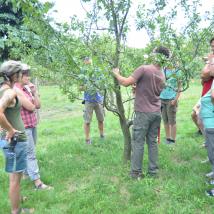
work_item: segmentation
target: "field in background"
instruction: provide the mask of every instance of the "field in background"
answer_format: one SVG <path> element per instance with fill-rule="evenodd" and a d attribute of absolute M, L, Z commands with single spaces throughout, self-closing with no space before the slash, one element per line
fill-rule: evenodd
<path fill-rule="evenodd" d="M 179 213 L 185 214 L 192 213 L 213 213 L 214 206 L 213 199 L 206 197 L 204 191 L 210 187 L 205 184 L 204 174 L 212 170 L 209 164 L 202 165 L 200 161 L 206 158 L 206 151 L 200 148 L 204 138 L 195 135 L 196 129 L 193 124 L 190 117 L 192 108 L 200 96 L 201 87 L 199 83 L 192 83 L 189 90 L 182 94 L 179 104 L 178 117 L 177 121 L 178 129 L 177 142 L 175 146 L 170 146 L 163 144 L 164 136 L 163 129 L 161 133 L 162 142 L 159 147 L 159 154 L 160 172 L 158 178 L 145 177 L 142 181 L 134 181 L 129 178 L 129 165 L 124 166 L 122 163 L 123 141 L 117 118 L 110 113 L 107 113 L 105 122 L 106 140 L 100 140 L 98 132 L 95 117 L 91 129 L 93 145 L 85 145 L 84 141 L 82 112 L 83 106 L 79 101 L 75 103 L 70 103 L 65 96 L 61 94 L 58 88 L 53 86 L 41 87 L 40 91 L 42 102 L 42 109 L 40 113 L 41 118 L 38 133 L 37 157 L 39 161 L 42 179 L 46 183 L 54 186 L 54 190 L 48 191 L 35 191 L 32 182 L 26 180 L 22 181 L 22 195 L 28 196 L 28 201 L 24 203 L 24 207 L 34 207 L 37 214 L 109 213 L 152 213 L 164 214 Z M 4 161 L 2 153 L 0 156 L 0 214 L 9 213 L 8 188 L 8 179 L 7 175 L 4 171 Z M 145 174 L 147 170 L 147 149 L 145 149 L 144 166 Z"/>

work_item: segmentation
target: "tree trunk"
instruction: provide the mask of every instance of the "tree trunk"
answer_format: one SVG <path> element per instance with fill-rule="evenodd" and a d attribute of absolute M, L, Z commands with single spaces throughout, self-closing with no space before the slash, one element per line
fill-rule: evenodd
<path fill-rule="evenodd" d="M 125 112 L 121 94 L 120 87 L 117 80 L 115 79 L 114 78 L 114 82 L 116 90 L 115 89 L 116 100 L 118 111 L 120 115 L 119 117 L 121 129 L 123 134 L 124 140 L 124 153 L 123 157 L 125 163 L 126 162 L 131 159 L 131 136 L 128 124 L 127 125 L 127 120 L 125 116 Z"/>
<path fill-rule="evenodd" d="M 126 163 L 129 159 L 130 161 L 131 153 L 131 136 L 129 128 L 127 123 L 127 119 L 126 119 L 124 106 L 123 104 L 121 92 L 119 84 L 116 78 L 114 78 L 114 88 L 115 88 L 114 92 L 116 96 L 116 100 L 117 110 L 119 114 L 120 125 L 121 127 L 124 139 L 124 160 Z M 110 12 L 112 16 L 112 20 L 114 28 L 114 32 L 116 41 L 116 45 L 114 61 L 114 67 L 118 67 L 119 66 L 119 62 L 121 51 L 121 43 L 122 35 L 124 32 L 124 25 L 129 11 L 130 5 L 128 3 L 125 11 L 121 20 L 116 10 L 115 5 L 113 0 L 110 0 Z"/>
<path fill-rule="evenodd" d="M 131 158 L 131 136 L 129 126 L 128 128 L 127 123 L 126 119 L 125 121 L 121 119 L 120 120 L 120 124 L 122 131 L 124 139 L 124 151 L 123 156 L 124 162 L 126 162 L 130 160 Z"/>

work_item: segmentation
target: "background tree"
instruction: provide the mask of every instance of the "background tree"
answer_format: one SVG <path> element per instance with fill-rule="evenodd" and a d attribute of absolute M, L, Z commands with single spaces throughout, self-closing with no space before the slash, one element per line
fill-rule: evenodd
<path fill-rule="evenodd" d="M 201 1 L 199 0 L 194 1 L 184 0 L 177 0 L 174 2 L 166 0 L 154 0 L 152 4 L 146 6 L 145 4 L 140 5 L 137 14 L 137 25 L 138 29 L 145 29 L 150 39 L 150 43 L 147 49 L 149 51 L 156 45 L 161 43 L 170 48 L 172 54 L 170 66 L 181 71 L 182 76 L 180 78 L 182 85 L 182 91 L 186 90 L 189 86 L 190 79 L 193 78 L 196 72 L 200 72 L 203 65 L 203 61 L 201 57 L 207 53 L 209 45 L 209 41 L 212 36 L 213 32 L 214 20 L 212 14 L 207 10 L 204 15 L 200 13 L 201 5 Z M 179 22 L 178 16 L 183 18 L 181 26 Z"/>
<path fill-rule="evenodd" d="M 5 60 L 9 58 L 11 46 L 10 45 L 8 42 L 9 33 L 13 33 L 16 34 L 17 30 L 18 32 L 23 22 L 23 17 L 22 10 L 19 8 L 15 8 L 11 2 L 12 1 L 2 0 L 0 2 L 0 53 L 1 51 L 0 59 L 1 61 Z"/>
<path fill-rule="evenodd" d="M 68 94 L 69 98 L 72 100 L 79 96 L 78 87 L 83 81 L 93 85 L 101 90 L 103 90 L 105 95 L 105 104 L 106 108 L 116 114 L 120 119 L 120 123 L 123 133 L 125 141 L 125 149 L 124 155 L 125 159 L 130 159 L 130 144 L 131 138 L 124 107 L 121 91 L 117 81 L 112 77 L 110 72 L 112 68 L 119 66 L 119 62 L 122 50 L 121 42 L 127 30 L 126 24 L 126 20 L 130 6 L 130 0 L 121 2 L 107 1 L 99 1 L 94 5 L 92 13 L 94 10 L 98 10 L 103 13 L 106 9 L 104 16 L 106 20 L 111 19 L 108 29 L 114 29 L 112 30 L 107 30 L 107 36 L 98 34 L 89 27 L 86 26 L 91 21 L 91 27 L 97 24 L 93 14 L 87 13 L 88 18 L 87 22 L 77 23 L 74 17 L 70 26 L 66 25 L 55 25 L 54 30 L 49 26 L 47 20 L 38 20 L 32 24 L 29 18 L 24 24 L 29 28 L 33 28 L 35 33 L 40 36 L 40 43 L 41 47 L 38 53 L 32 48 L 31 54 L 36 62 L 38 62 L 50 70 L 49 77 L 57 79 L 64 92 Z M 97 85 L 90 75 L 91 71 L 85 76 L 81 75 L 82 56 L 91 55 L 97 68 L 102 71 L 103 81 Z M 87 35 L 88 39 L 86 41 L 86 37 L 80 37 L 78 38 L 72 34 L 71 30 L 77 27 L 80 32 L 86 29 L 92 32 Z M 106 41 L 105 44 L 109 44 L 109 47 L 103 45 L 102 41 Z M 112 104 L 108 102 L 112 100 Z M 104 52 L 100 54 L 102 50 Z"/>
<path fill-rule="evenodd" d="M 199 5 L 199 1 L 194 1 L 194 4 L 189 4 L 189 0 L 179 0 L 174 8 L 168 13 L 164 14 L 169 2 L 164 0 L 153 0 L 152 8 L 147 8 L 143 5 L 138 10 L 138 15 L 137 26 L 140 29 L 145 27 L 151 38 L 150 44 L 144 49 L 139 49 L 127 48 L 126 43 L 126 37 L 128 30 L 128 16 L 131 5 L 131 0 L 83 0 L 82 5 L 91 5 L 89 10 L 85 9 L 87 18 L 85 21 L 80 21 L 76 16 L 72 17 L 70 23 L 63 24 L 57 23 L 45 15 L 52 6 L 47 4 L 34 8 L 32 1 L 18 1 L 23 10 L 26 14 L 24 26 L 35 33 L 36 37 L 36 43 L 39 48 L 32 47 L 25 49 L 20 49 L 18 44 L 16 50 L 22 50 L 22 58 L 39 68 L 40 76 L 55 80 L 72 101 L 79 98 L 80 94 L 78 87 L 84 82 L 88 86 L 93 85 L 100 90 L 104 91 L 105 98 L 104 103 L 106 108 L 118 116 L 121 128 L 124 138 L 124 160 L 129 160 L 131 151 L 131 137 L 129 127 L 129 117 L 132 111 L 128 101 L 132 100 L 131 91 L 120 87 L 117 82 L 111 74 L 112 67 L 120 67 L 124 76 L 129 75 L 133 69 L 141 64 L 151 62 L 152 56 L 145 58 L 143 54 L 150 53 L 154 46 L 161 44 L 167 45 L 173 51 L 173 57 L 169 65 L 177 67 L 183 72 L 182 78 L 183 90 L 187 89 L 190 78 L 195 70 L 193 64 L 199 60 L 194 60 L 204 52 L 204 47 L 199 43 L 195 44 L 195 41 L 205 42 L 206 33 L 210 32 L 211 28 L 205 28 L 201 29 L 199 23 L 201 19 L 197 11 Z M 186 24 L 182 27 L 183 31 L 177 31 L 173 25 L 173 22 L 178 14 L 179 8 L 183 8 L 186 19 Z M 84 75 L 81 73 L 83 64 L 82 60 L 84 56 L 92 56 L 94 63 L 94 68 L 90 70 Z M 208 16 L 208 20 L 211 26 L 212 17 Z M 196 40 L 199 36 L 204 39 Z M 35 41 L 33 36 L 32 39 L 32 45 Z M 94 79 L 100 79 L 96 82 Z M 17 1 L 14 1 L 14 6 Z"/>

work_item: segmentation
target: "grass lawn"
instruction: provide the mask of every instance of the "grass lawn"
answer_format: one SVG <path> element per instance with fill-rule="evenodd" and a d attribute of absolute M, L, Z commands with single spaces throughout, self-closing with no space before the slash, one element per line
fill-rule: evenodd
<path fill-rule="evenodd" d="M 40 91 L 42 102 L 42 109 L 40 113 L 41 118 L 38 133 L 37 155 L 41 172 L 42 181 L 55 187 L 52 191 L 35 191 L 32 182 L 25 180 L 22 181 L 22 195 L 28 196 L 28 200 L 24 203 L 23 207 L 34 207 L 37 214 L 110 213 L 169 214 L 174 213 L 185 214 L 214 213 L 214 199 L 205 196 L 205 190 L 210 187 L 205 184 L 204 174 L 212 170 L 209 164 L 202 164 L 199 162 L 207 157 L 205 149 L 200 149 L 203 138 L 195 135 L 196 129 L 193 124 L 190 117 L 191 111 L 193 106 L 196 102 L 200 95 L 201 87 L 198 82 L 192 83 L 190 88 L 183 94 L 180 100 L 177 121 L 178 129 L 176 146 L 169 146 L 164 144 L 164 134 L 162 129 L 161 136 L 162 142 L 159 147 L 159 159 L 160 171 L 158 179 L 147 177 L 140 181 L 131 181 L 128 175 L 130 166 L 122 164 L 123 144 L 123 139 L 120 130 L 118 121 L 116 117 L 110 113 L 107 113 L 105 122 L 106 130 L 106 139 L 102 141 L 99 138 L 95 117 L 91 129 L 93 145 L 85 145 L 84 141 L 82 111 L 83 107 L 79 101 L 75 103 L 71 103 L 62 95 L 57 87 L 41 87 Z M 8 198 L 8 177 L 4 170 L 4 159 L 2 154 L 0 154 L 0 214 L 5 214 L 10 212 L 10 206 Z M 147 149 L 145 149 L 144 164 L 144 171 L 147 172 Z"/>

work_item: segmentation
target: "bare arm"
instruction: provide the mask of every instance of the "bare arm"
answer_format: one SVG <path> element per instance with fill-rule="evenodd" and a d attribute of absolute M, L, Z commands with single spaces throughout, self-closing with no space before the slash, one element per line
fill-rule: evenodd
<path fill-rule="evenodd" d="M 136 84 L 136 82 L 135 78 L 131 76 L 127 77 L 127 78 L 120 75 L 119 70 L 118 68 L 114 68 L 113 71 L 113 73 L 115 77 L 121 85 L 125 86 L 126 87 L 130 85 L 133 85 L 135 82 Z"/>
<path fill-rule="evenodd" d="M 36 108 L 36 107 L 32 102 L 28 100 L 26 96 L 24 94 L 19 88 L 15 87 L 14 90 L 15 90 L 20 101 L 22 106 L 29 111 L 33 112 Z"/>
<path fill-rule="evenodd" d="M 211 92 L 211 100 L 214 106 L 214 89 L 212 89 Z"/>
<path fill-rule="evenodd" d="M 207 58 L 206 56 L 206 64 L 202 71 L 201 76 L 202 81 L 207 81 L 212 77 L 214 76 L 214 56 L 213 54 L 209 54 Z"/>
<path fill-rule="evenodd" d="M 31 89 L 31 93 L 32 95 L 34 100 L 34 104 L 36 108 L 36 109 L 40 109 L 41 108 L 41 104 L 37 88 L 36 87 L 34 84 L 30 83 L 29 85 L 30 91 Z"/>
<path fill-rule="evenodd" d="M 180 93 L 181 89 L 181 81 L 178 81 L 178 88 L 177 93 L 175 99 L 171 101 L 171 105 L 176 105 L 180 96 L 181 92 Z"/>
<path fill-rule="evenodd" d="M 41 108 L 41 104 L 40 99 L 38 93 L 36 93 L 32 96 L 34 97 L 34 102 L 36 109 L 40 109 Z"/>
<path fill-rule="evenodd" d="M 12 105 L 14 100 L 16 96 L 16 95 L 15 91 L 8 89 L 9 90 L 5 91 L 1 99 L 0 100 L 0 126 L 7 131 L 6 141 L 7 140 L 11 141 L 10 140 L 13 136 L 17 130 L 14 129 L 5 116 L 4 112 L 7 107 L 11 106 L 11 103 Z"/>
<path fill-rule="evenodd" d="M 206 81 L 207 81 L 211 78 L 209 64 L 206 64 L 201 73 L 201 78 L 203 82 Z"/>
<path fill-rule="evenodd" d="M 177 101 L 178 100 L 181 94 L 181 84 L 182 86 L 181 81 L 178 81 L 178 91 L 176 97 Z"/>

